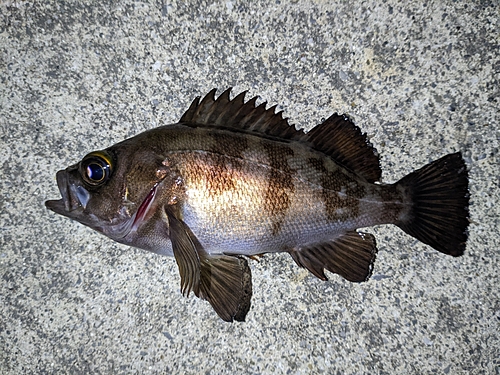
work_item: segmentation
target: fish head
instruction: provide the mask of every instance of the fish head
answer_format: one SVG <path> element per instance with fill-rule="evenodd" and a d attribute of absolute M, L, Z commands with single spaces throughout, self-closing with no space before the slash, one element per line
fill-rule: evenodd
<path fill-rule="evenodd" d="M 67 217 L 83 224 L 119 242 L 133 244 L 134 233 L 148 220 L 152 217 L 161 200 L 158 195 L 170 191 L 172 187 L 180 186 L 179 179 L 172 176 L 172 171 L 166 159 L 149 150 L 139 149 L 118 144 L 105 150 L 90 152 L 78 163 L 57 172 L 56 177 L 61 199 L 46 201 L 46 207 L 56 213 Z M 177 198 L 174 191 L 170 197 L 171 202 Z"/>

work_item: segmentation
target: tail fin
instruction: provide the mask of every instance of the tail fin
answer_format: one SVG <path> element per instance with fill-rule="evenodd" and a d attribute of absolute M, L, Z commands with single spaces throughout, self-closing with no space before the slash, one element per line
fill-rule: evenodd
<path fill-rule="evenodd" d="M 467 235 L 469 198 L 467 169 L 460 152 L 447 155 L 411 173 L 399 181 L 397 185 L 402 187 L 413 204 L 408 215 L 395 224 L 408 234 L 429 245 L 440 252 L 454 256 L 463 255 L 466 245 Z"/>

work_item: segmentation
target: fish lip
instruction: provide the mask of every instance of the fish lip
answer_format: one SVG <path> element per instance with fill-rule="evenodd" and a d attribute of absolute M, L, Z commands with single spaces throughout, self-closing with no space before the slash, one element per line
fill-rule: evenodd
<path fill-rule="evenodd" d="M 67 169 L 58 171 L 56 175 L 57 184 L 62 198 L 58 200 L 49 200 L 45 202 L 45 206 L 52 211 L 63 216 L 73 216 L 79 211 L 83 211 L 88 203 L 89 197 L 88 191 L 82 186 L 72 181 L 69 171 L 73 168 L 71 166 Z"/>
<path fill-rule="evenodd" d="M 57 172 L 56 177 L 58 188 L 62 198 L 58 200 L 49 200 L 45 202 L 45 206 L 52 211 L 58 214 L 62 215 L 67 216 L 67 214 L 70 210 L 69 202 L 68 183 L 67 173 L 64 169 Z"/>
<path fill-rule="evenodd" d="M 58 199 L 60 200 L 49 200 L 45 202 L 45 204 L 46 208 L 58 214 L 63 214 L 66 212 L 65 203 L 63 199 Z"/>

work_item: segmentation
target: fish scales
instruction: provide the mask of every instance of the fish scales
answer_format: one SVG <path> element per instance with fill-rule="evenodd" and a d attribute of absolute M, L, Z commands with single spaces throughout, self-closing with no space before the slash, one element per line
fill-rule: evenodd
<path fill-rule="evenodd" d="M 307 243 L 320 238 L 331 238 L 348 230 L 380 223 L 381 199 L 377 192 L 385 187 L 365 184 L 340 167 L 323 159 L 318 153 L 304 151 L 300 145 L 265 140 L 249 135 L 221 131 L 217 133 L 204 129 L 179 129 L 187 134 L 194 132 L 207 133 L 199 136 L 187 137 L 180 145 L 169 145 L 170 148 L 197 150 L 180 152 L 170 151 L 164 155 L 174 165 L 178 166 L 186 191 L 186 198 L 182 212 L 184 221 L 196 234 L 201 243 L 209 253 L 218 252 L 222 249 L 233 254 L 251 255 L 267 252 L 283 251 L 300 243 Z M 227 145 L 221 150 L 221 144 Z"/>
<path fill-rule="evenodd" d="M 372 272 L 377 250 L 374 236 L 356 229 L 379 224 L 395 224 L 406 232 L 443 253 L 458 256 L 463 254 L 467 237 L 469 195 L 467 170 L 460 153 L 447 155 L 410 174 L 394 184 L 384 184 L 379 181 L 381 174 L 377 153 L 364 134 L 345 116 L 333 115 L 308 133 L 296 130 L 264 103 L 256 107 L 256 97 L 245 103 L 243 93 L 230 100 L 228 89 L 216 99 L 214 90 L 202 99 L 196 99 L 178 123 L 150 130 L 103 150 L 89 153 L 80 162 L 56 173 L 62 199 L 45 203 L 49 209 L 78 221 L 119 242 L 161 254 L 175 256 L 181 277 L 181 291 L 207 300 L 223 320 L 244 320 L 249 310 L 252 291 L 250 269 L 246 258 L 265 253 L 288 252 L 297 264 L 323 280 L 327 279 L 325 270 L 335 273 L 350 281 L 359 282 L 368 280 Z"/>

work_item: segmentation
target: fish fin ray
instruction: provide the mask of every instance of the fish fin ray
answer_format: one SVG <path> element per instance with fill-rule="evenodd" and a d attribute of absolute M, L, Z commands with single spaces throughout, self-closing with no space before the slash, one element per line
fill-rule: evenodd
<path fill-rule="evenodd" d="M 340 115 L 336 113 L 327 119 L 321 124 L 315 127 L 306 134 L 306 141 L 310 143 L 314 149 L 320 151 L 334 159 L 337 163 L 349 169 L 372 183 L 380 180 L 382 172 L 379 161 L 379 155 L 377 151 L 369 141 L 366 134 L 358 127 L 345 115 Z"/>
<path fill-rule="evenodd" d="M 223 255 L 205 257 L 201 263 L 201 272 L 199 292 L 197 296 L 208 301 L 217 313 L 219 317 L 228 322 L 237 321 L 244 321 L 251 304 L 252 289 L 251 272 L 247 262 L 245 258 Z"/>
<path fill-rule="evenodd" d="M 196 239 L 191 236 L 184 223 L 171 214 L 167 214 L 169 222 L 169 236 L 171 240 L 174 256 L 176 260 L 181 278 L 181 291 L 184 296 L 189 296 L 191 289 L 197 296 L 199 292 L 200 274 L 201 266 L 200 255 L 196 245 L 200 246 Z"/>
<path fill-rule="evenodd" d="M 380 181 L 381 169 L 379 163 L 379 156 L 376 150 L 361 131 L 347 116 L 334 114 L 322 123 L 306 133 L 302 130 L 296 130 L 280 112 L 276 113 L 276 105 L 266 109 L 267 101 L 256 106 L 257 96 L 244 103 L 245 91 L 239 94 L 231 100 L 230 95 L 231 87 L 215 98 L 216 89 L 211 90 L 200 102 L 200 97 L 196 98 L 181 118 L 180 122 L 195 126 L 215 127 L 238 132 L 249 133 L 258 136 L 272 138 L 283 141 L 291 140 L 303 143 L 315 150 L 333 158 L 336 162 L 358 174 L 370 182 Z"/>
<path fill-rule="evenodd" d="M 411 173 L 395 184 L 403 189 L 411 203 L 411 210 L 395 224 L 408 234 L 429 245 L 442 253 L 454 256 L 462 256 L 465 250 L 468 233 L 467 229 L 469 224 L 469 197 L 467 168 L 460 152 L 447 155 Z"/>
<path fill-rule="evenodd" d="M 174 255 L 178 265 L 181 278 L 181 292 L 187 296 L 192 290 L 197 297 L 207 300 L 222 319 L 229 322 L 235 321 L 244 321 L 251 304 L 252 288 L 251 271 L 245 258 L 226 255 L 208 255 L 198 240 L 188 226 L 169 209 L 166 210 L 169 221 L 170 233 Z"/>
<path fill-rule="evenodd" d="M 335 239 L 327 242 L 319 243 L 304 247 L 296 248 L 289 251 L 292 257 L 299 266 L 307 269 L 314 275 L 323 280 L 328 280 L 324 273 L 324 269 L 337 274 L 349 281 L 356 282 L 362 282 L 368 280 L 372 273 L 374 261 L 375 261 L 377 250 L 375 237 L 371 234 L 352 231 L 346 233 Z"/>
<path fill-rule="evenodd" d="M 266 102 L 256 106 L 257 96 L 244 103 L 245 91 L 239 94 L 231 100 L 229 96 L 231 88 L 226 90 L 215 100 L 215 95 L 216 89 L 211 90 L 202 100 L 198 97 L 193 101 L 189 108 L 182 116 L 179 122 L 197 126 L 206 126 L 223 128 L 235 131 L 251 133 L 258 135 L 266 135 L 286 139 L 287 136 L 297 132 L 297 130 L 289 125 L 288 120 L 282 117 L 282 112 L 275 113 L 276 106 L 266 109 Z"/>

